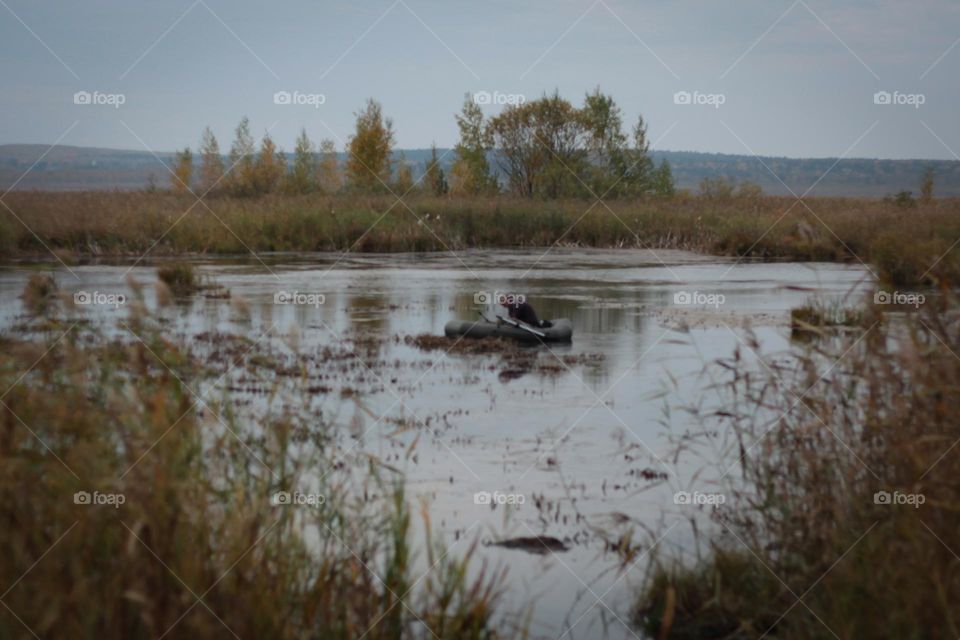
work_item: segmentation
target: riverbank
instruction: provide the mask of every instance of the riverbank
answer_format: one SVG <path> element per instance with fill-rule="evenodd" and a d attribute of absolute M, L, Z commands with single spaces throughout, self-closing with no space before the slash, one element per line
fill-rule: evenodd
<path fill-rule="evenodd" d="M 401 200 L 391 196 L 273 196 L 245 199 L 222 197 L 201 200 L 164 193 L 88 192 L 13 192 L 4 197 L 9 209 L 0 219 L 0 258 L 49 257 L 51 251 L 67 264 L 91 256 L 164 256 L 287 251 L 420 252 L 489 248 L 569 246 L 573 247 L 679 249 L 743 258 L 868 263 L 879 277 L 893 284 L 955 283 L 960 275 L 960 258 L 951 251 L 960 234 L 960 198 L 927 202 L 840 198 L 729 197 L 719 198 L 684 196 L 660 200 L 595 202 L 587 200 L 545 201 L 503 198 L 437 198 L 413 194 Z"/>

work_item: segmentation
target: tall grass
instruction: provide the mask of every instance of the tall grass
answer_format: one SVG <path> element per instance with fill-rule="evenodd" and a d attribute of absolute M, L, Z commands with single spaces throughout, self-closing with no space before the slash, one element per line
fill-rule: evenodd
<path fill-rule="evenodd" d="M 943 301 L 905 319 L 872 310 L 865 311 L 858 331 L 811 343 L 806 355 L 789 365 L 784 359 L 766 358 L 758 371 L 748 371 L 743 351 L 721 363 L 731 401 L 713 414 L 700 416 L 704 423 L 736 434 L 727 504 L 715 512 L 719 532 L 706 555 L 693 565 L 662 558 L 655 564 L 636 610 L 636 622 L 655 638 L 839 638 L 956 638 L 960 633 L 960 471 L 958 407 L 960 402 L 960 329 L 954 301 Z M 761 351 L 755 340 L 748 349 Z"/>
<path fill-rule="evenodd" d="M 616 200 L 601 205 L 588 200 L 542 201 L 503 197 L 466 199 L 412 194 L 401 202 L 390 196 L 268 196 L 255 199 L 213 198 L 197 204 L 193 198 L 160 193 L 87 192 L 79 193 L 14 192 L 5 199 L 23 223 L 10 216 L 0 217 L 0 256 L 47 255 L 45 246 L 82 255 L 177 255 L 189 253 L 237 253 L 277 251 L 354 251 L 380 252 L 460 250 L 473 247 L 564 246 L 680 248 L 733 256 L 803 260 L 866 260 L 875 263 L 885 278 L 896 284 L 956 280 L 960 259 L 948 251 L 960 234 L 960 199 L 939 200 L 904 209 L 892 201 L 843 198 L 808 198 L 800 205 L 792 198 L 755 196 L 708 198 L 685 196 L 640 201 Z"/>
<path fill-rule="evenodd" d="M 435 560 L 429 539 L 431 572 L 418 584 L 409 529 L 411 520 L 401 486 L 372 464 L 342 473 L 331 461 L 332 426 L 288 410 L 256 420 L 214 397 L 198 404 L 195 394 L 210 365 L 163 335 L 149 316 L 136 313 L 127 321 L 139 339 L 102 336 L 69 317 L 66 304 L 52 310 L 46 294 L 45 317 L 26 320 L 26 334 L 4 337 L 0 360 L 0 519 L 0 544 L 5 558 L 0 564 L 0 637 L 101 638 L 407 638 L 427 636 L 443 638 L 491 638 L 500 579 L 481 571 L 476 579 L 466 577 L 471 550 Z M 324 496 L 324 503 L 311 507 L 273 505 L 275 492 L 299 490 Z M 256 354 L 239 351 L 226 363 L 253 372 Z"/>

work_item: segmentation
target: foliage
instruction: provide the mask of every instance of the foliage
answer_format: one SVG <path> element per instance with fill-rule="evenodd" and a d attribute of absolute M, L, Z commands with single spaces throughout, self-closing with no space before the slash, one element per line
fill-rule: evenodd
<path fill-rule="evenodd" d="M 250 132 L 249 118 L 243 117 L 235 130 L 235 138 L 232 144 L 229 155 L 229 164 L 226 185 L 231 194 L 235 196 L 250 196 L 256 194 L 256 175 L 255 150 L 253 138 Z"/>
<path fill-rule="evenodd" d="M 211 129 L 207 126 L 203 132 L 199 151 L 201 159 L 200 180 L 199 186 L 201 195 L 215 191 L 219 187 L 224 175 L 224 166 L 219 144 Z"/>
<path fill-rule="evenodd" d="M 395 640 L 423 637 L 424 624 L 445 640 L 491 640 L 502 575 L 467 574 L 472 548 L 461 558 L 437 554 L 438 540 L 428 539 L 429 578 L 414 566 L 404 488 L 372 463 L 339 470 L 329 452 L 338 427 L 292 407 L 257 418 L 209 396 L 200 406 L 194 395 L 236 367 L 247 375 L 274 380 L 272 370 L 261 370 L 274 354 L 245 342 L 225 360 L 193 349 L 145 312 L 140 287 L 130 317 L 108 337 L 50 309 L 41 321 L 61 327 L 52 338 L 8 337 L 0 357 L 0 382 L 5 390 L 0 458 L 0 537 L 5 552 L 0 578 L 6 589 L 0 637 L 93 638 L 225 637 L 293 639 L 304 638 Z M 326 498 L 318 507 L 281 506 L 272 499 L 278 491 L 310 491 Z M 291 401 L 300 407 L 310 406 L 312 393 L 292 391 Z"/>
<path fill-rule="evenodd" d="M 348 156 L 345 169 L 348 186 L 354 191 L 368 193 L 383 192 L 392 179 L 392 167 L 391 156 L 395 140 L 391 119 L 383 117 L 381 104 L 371 98 L 367 102 L 365 108 L 356 113 L 355 133 L 350 139 L 347 146 Z"/>
<path fill-rule="evenodd" d="M 960 502 L 955 479 L 960 470 L 960 458 L 950 452 L 960 433 L 952 408 L 960 401 L 960 330 L 954 297 L 947 293 L 908 316 L 884 314 L 885 306 L 867 304 L 854 331 L 811 344 L 800 358 L 763 353 L 756 337 L 749 334 L 735 354 L 712 365 L 725 403 L 708 415 L 693 409 L 707 434 L 731 434 L 733 466 L 724 459 L 725 479 L 726 506 L 713 513 L 727 535 L 717 536 L 704 560 L 692 566 L 661 560 L 642 594 L 637 620 L 652 636 L 679 638 L 757 638 L 768 635 L 786 640 L 835 637 L 955 638 L 960 624 L 960 564 L 952 548 L 960 521 Z"/>
<path fill-rule="evenodd" d="M 431 148 L 431 156 L 426 164 L 424 174 L 425 177 L 424 184 L 425 189 L 434 196 L 442 196 L 447 194 L 449 188 L 444 171 L 440 163 L 440 159 L 438 155 L 435 143 Z"/>
<path fill-rule="evenodd" d="M 492 192 L 497 189 L 497 182 L 491 171 L 487 156 L 491 144 L 480 106 L 467 94 L 464 101 L 461 113 L 455 116 L 461 137 L 455 148 L 456 158 L 451 170 L 451 190 L 455 195 L 478 195 Z"/>
<path fill-rule="evenodd" d="M 317 155 L 305 129 L 301 129 L 295 145 L 293 165 L 284 180 L 284 191 L 289 194 L 304 194 L 318 190 L 318 164 Z"/>
<path fill-rule="evenodd" d="M 191 184 L 193 176 L 193 156 L 188 146 L 182 151 L 178 151 L 175 155 L 175 162 L 173 171 L 171 175 L 171 186 L 174 193 L 178 195 L 182 195 L 191 192 Z"/>
<path fill-rule="evenodd" d="M 320 148 L 321 158 L 319 163 L 317 180 L 321 191 L 328 194 L 333 194 L 339 192 L 343 185 L 343 180 L 335 144 L 333 140 L 325 139 L 321 143 Z"/>
<path fill-rule="evenodd" d="M 254 175 L 253 194 L 267 194 L 276 191 L 286 171 L 286 163 L 283 153 L 277 149 L 269 134 L 265 134 L 263 138 L 254 169 Z"/>

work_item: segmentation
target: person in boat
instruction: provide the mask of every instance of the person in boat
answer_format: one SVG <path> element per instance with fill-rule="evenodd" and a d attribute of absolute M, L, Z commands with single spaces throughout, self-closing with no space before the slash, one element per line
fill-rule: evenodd
<path fill-rule="evenodd" d="M 534 327 L 540 327 L 549 326 L 549 324 L 540 321 L 533 307 L 527 301 L 520 299 L 506 299 L 500 301 L 501 306 L 506 307 L 510 318 Z"/>

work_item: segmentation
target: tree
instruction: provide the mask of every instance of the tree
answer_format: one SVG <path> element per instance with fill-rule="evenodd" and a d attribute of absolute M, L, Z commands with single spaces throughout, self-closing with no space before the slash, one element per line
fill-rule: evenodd
<path fill-rule="evenodd" d="M 623 131 L 621 111 L 611 96 L 603 95 L 598 88 L 591 94 L 587 94 L 580 113 L 587 131 L 588 172 L 590 185 L 596 195 L 602 197 L 608 194 L 615 196 L 630 189 L 628 174 L 632 169 L 627 148 L 628 137 Z"/>
<path fill-rule="evenodd" d="M 255 162 L 254 157 L 255 153 L 254 142 L 250 131 L 248 118 L 243 116 L 235 131 L 235 138 L 232 144 L 229 156 L 230 167 L 228 168 L 227 187 L 233 195 L 242 196 L 252 195 L 255 191 Z"/>
<path fill-rule="evenodd" d="M 413 188 L 414 184 L 412 172 L 410 165 L 407 161 L 405 155 L 401 152 L 397 165 L 395 180 L 393 185 L 393 189 L 397 195 L 401 196 L 405 194 Z"/>
<path fill-rule="evenodd" d="M 313 145 L 307 135 L 306 130 L 302 129 L 295 145 L 293 165 L 286 177 L 285 184 L 285 191 L 292 194 L 303 194 L 315 191 L 318 187 L 317 178 L 318 168 L 317 155 Z"/>
<path fill-rule="evenodd" d="M 653 187 L 654 175 L 654 164 L 649 155 L 649 145 L 646 135 L 647 131 L 646 124 L 642 116 L 638 116 L 638 120 L 633 130 L 633 145 L 626 154 L 628 163 L 623 178 L 623 187 L 620 192 L 625 195 L 643 196 L 650 192 Z"/>
<path fill-rule="evenodd" d="M 171 183 L 174 193 L 178 195 L 183 195 L 191 191 L 190 186 L 192 180 L 193 170 L 193 157 L 190 148 L 188 147 L 181 151 L 176 152 L 176 156 L 174 170 L 171 176 Z"/>
<path fill-rule="evenodd" d="M 456 158 L 451 171 L 454 192 L 472 195 L 495 191 L 498 187 L 486 156 L 491 144 L 486 130 L 482 111 L 469 94 L 466 95 L 461 114 L 455 115 L 460 133 L 460 139 L 455 148 Z"/>
<path fill-rule="evenodd" d="M 445 174 L 440 164 L 440 160 L 438 156 L 436 145 L 434 143 L 431 148 L 431 156 L 425 167 L 425 188 L 432 194 L 436 196 L 442 196 L 446 194 L 449 189 Z"/>
<path fill-rule="evenodd" d="M 653 172 L 652 187 L 654 195 L 665 198 L 669 198 L 674 196 L 676 191 L 670 163 L 666 159 L 662 159 L 660 166 Z"/>
<path fill-rule="evenodd" d="M 928 166 L 924 172 L 921 187 L 921 193 L 920 200 L 924 203 L 930 203 L 933 198 L 935 172 L 932 166 Z"/>
<path fill-rule="evenodd" d="M 286 171 L 286 163 L 283 153 L 278 150 L 268 133 L 263 137 L 259 154 L 255 165 L 254 190 L 255 194 L 266 194 L 275 191 Z"/>
<path fill-rule="evenodd" d="M 367 102 L 365 108 L 356 114 L 356 129 L 347 146 L 348 155 L 346 165 L 347 180 L 351 188 L 364 192 L 375 192 L 384 190 L 385 186 L 392 178 L 391 156 L 394 144 L 394 134 L 391 120 L 383 118 L 381 105 L 371 98 Z"/>
<path fill-rule="evenodd" d="M 579 112 L 556 92 L 551 96 L 545 96 L 537 101 L 509 106 L 489 123 L 488 128 L 490 138 L 498 152 L 498 163 L 505 174 L 512 191 L 526 197 L 539 196 L 549 198 L 578 195 L 583 189 L 581 181 L 587 166 L 587 129 Z"/>
<path fill-rule="evenodd" d="M 320 149 L 322 155 L 317 174 L 318 176 L 319 187 L 326 193 L 337 193 L 341 188 L 343 182 L 338 159 L 335 142 L 329 139 L 326 139 L 321 142 Z"/>
<path fill-rule="evenodd" d="M 224 165 L 218 142 L 210 128 L 206 127 L 203 132 L 199 151 L 201 158 L 200 183 L 201 194 L 205 194 L 214 190 L 219 186 L 224 174 Z"/>

